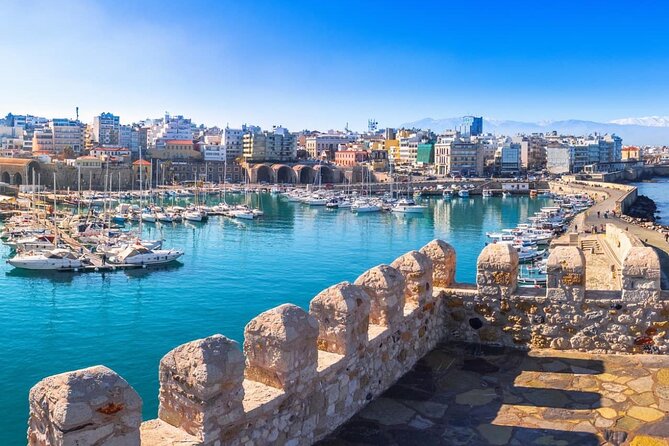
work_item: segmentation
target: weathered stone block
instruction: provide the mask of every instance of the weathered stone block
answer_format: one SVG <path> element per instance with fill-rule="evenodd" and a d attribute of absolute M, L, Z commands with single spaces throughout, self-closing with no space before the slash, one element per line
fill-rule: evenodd
<path fill-rule="evenodd" d="M 428 256 L 433 261 L 433 286 L 444 288 L 450 287 L 454 283 L 456 264 L 456 253 L 454 248 L 449 244 L 439 239 L 435 239 L 420 249 L 420 252 Z"/>
<path fill-rule="evenodd" d="M 326 289 L 317 295 L 310 303 L 310 315 L 317 320 L 319 325 L 318 348 L 325 351 L 346 355 L 362 351 L 367 344 L 370 306 L 370 299 L 363 287 L 343 282 Z"/>
<path fill-rule="evenodd" d="M 317 353 L 318 322 L 301 308 L 292 304 L 285 304 L 262 313 L 247 324 L 245 331 L 244 351 L 247 366 L 245 370 L 245 375 L 248 379 L 281 389 L 292 389 L 301 382 L 306 382 L 312 379 L 316 374 Z"/>
<path fill-rule="evenodd" d="M 160 402 L 158 415 L 160 419 L 197 437 L 206 443 L 220 437 L 221 429 L 238 419 L 243 413 L 242 401 L 244 396 L 242 384 L 244 377 L 244 358 L 239 348 L 238 343 L 221 335 L 215 335 L 184 344 L 172 350 L 161 359 L 159 372 L 160 386 L 159 398 Z"/>
<path fill-rule="evenodd" d="M 115 372 L 104 366 L 96 366 L 45 378 L 32 388 L 29 395 L 30 413 L 28 435 L 28 444 L 32 446 L 56 446 L 94 444 L 102 441 L 106 444 L 122 444 L 130 446 L 140 445 L 141 399 L 131 386 Z"/>
<path fill-rule="evenodd" d="M 508 297 L 517 289 L 517 280 L 519 264 L 519 260 L 517 252 L 511 245 L 498 243 L 494 243 L 486 246 L 478 257 L 477 264 L 477 286 L 479 294 L 497 298 L 503 298 Z"/>
<path fill-rule="evenodd" d="M 405 300 L 404 292 L 405 286 L 405 282 L 404 278 L 398 270 L 387 265 L 381 265 L 372 268 L 359 276 L 355 283 L 363 288 L 370 297 L 370 323 L 377 325 L 388 326 L 393 326 L 399 323 L 403 317 L 403 311 Z"/>
<path fill-rule="evenodd" d="M 407 253 L 393 261 L 390 266 L 399 270 L 405 280 L 405 302 L 422 308 L 426 304 L 432 301 L 432 291 L 433 269 L 432 261 L 427 255 L 415 250 Z"/>
<path fill-rule="evenodd" d="M 653 248 L 649 247 L 641 247 L 635 246 L 630 248 L 623 262 L 622 271 L 622 300 L 630 302 L 637 302 L 654 299 L 658 299 L 661 295 L 660 290 L 660 262 L 659 257 Z"/>
<path fill-rule="evenodd" d="M 552 300 L 569 301 L 582 301 L 585 296 L 585 285 L 586 269 L 585 258 L 582 250 L 574 246 L 557 246 L 552 251 L 547 262 L 547 297 Z"/>

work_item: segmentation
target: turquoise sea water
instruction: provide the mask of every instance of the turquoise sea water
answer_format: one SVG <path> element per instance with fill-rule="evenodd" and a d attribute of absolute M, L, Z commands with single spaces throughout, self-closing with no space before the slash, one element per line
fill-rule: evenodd
<path fill-rule="evenodd" d="M 658 221 L 663 224 L 669 224 L 669 178 L 657 178 L 652 181 L 642 182 L 633 184 L 639 189 L 639 194 L 645 195 L 654 200 L 660 212 L 660 216 L 663 217 Z"/>
<path fill-rule="evenodd" d="M 238 221 L 215 216 L 203 224 L 183 224 L 161 228 L 165 246 L 182 248 L 186 252 L 181 265 L 161 269 L 133 270 L 103 274 L 55 273 L 51 275 L 21 273 L 5 263 L 10 251 L 3 244 L 0 248 L 0 334 L 2 338 L 0 377 L 3 387 L 0 397 L 0 445 L 24 445 L 25 441 L 29 388 L 45 376 L 103 363 L 122 375 L 143 396 L 145 420 L 157 416 L 158 366 L 161 357 L 179 344 L 217 333 L 242 341 L 244 325 L 260 312 L 289 301 L 306 308 L 311 298 L 324 288 L 343 280 L 352 281 L 365 270 L 380 263 L 388 263 L 406 251 L 417 249 L 434 238 L 442 238 L 453 245 L 457 252 L 457 281 L 474 282 L 476 258 L 485 244 L 485 232 L 514 226 L 549 202 L 545 199 L 530 199 L 526 197 L 454 199 L 450 202 L 435 198 L 427 201 L 431 207 L 425 216 L 401 216 L 393 214 L 368 214 L 358 216 L 347 210 L 334 211 L 292 203 L 268 194 L 246 198 L 260 204 L 266 216 L 254 221 Z M 151 237 L 158 237 L 161 231 L 147 224 L 144 231 Z M 238 196 L 229 201 L 239 201 L 245 198 Z"/>

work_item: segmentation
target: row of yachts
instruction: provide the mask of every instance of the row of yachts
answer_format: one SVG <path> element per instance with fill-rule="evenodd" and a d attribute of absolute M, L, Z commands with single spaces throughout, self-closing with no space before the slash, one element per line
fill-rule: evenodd
<path fill-rule="evenodd" d="M 553 206 L 543 207 L 524 223 L 519 224 L 515 228 L 503 229 L 497 232 L 485 233 L 490 243 L 510 244 L 517 252 L 521 266 L 519 273 L 518 282 L 521 286 L 546 286 L 546 269 L 549 245 L 554 237 L 565 232 L 571 220 L 579 213 L 592 206 L 593 200 L 586 195 L 553 196 Z"/>
<path fill-rule="evenodd" d="M 341 192 L 337 193 L 332 191 L 318 191 L 312 192 L 301 190 L 294 190 L 283 194 L 283 197 L 290 202 L 298 202 L 309 206 L 322 207 L 333 209 L 347 209 L 357 214 L 381 212 L 384 211 L 407 214 L 423 214 L 428 208 L 428 206 L 416 203 L 411 197 L 394 198 L 389 194 L 380 197 L 368 196 L 360 196 L 355 192 L 348 194 Z"/>
<path fill-rule="evenodd" d="M 142 240 L 138 234 L 114 228 L 101 218 L 92 216 L 66 215 L 48 216 L 43 213 L 28 211 L 16 214 L 6 222 L 0 235 L 0 241 L 11 249 L 12 255 L 6 262 L 17 269 L 36 270 L 75 271 L 89 269 L 114 269 L 118 267 L 143 267 L 174 262 L 185 254 L 183 250 L 163 248 L 163 240 Z"/>

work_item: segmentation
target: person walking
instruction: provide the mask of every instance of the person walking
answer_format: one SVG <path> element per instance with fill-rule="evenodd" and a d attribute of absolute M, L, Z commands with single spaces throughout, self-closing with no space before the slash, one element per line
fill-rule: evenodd
<path fill-rule="evenodd" d="M 597 217 L 599 218 L 602 216 L 600 214 L 602 213 L 599 211 L 597 211 Z"/>
<path fill-rule="evenodd" d="M 665 238 L 665 242 L 669 243 L 669 233 L 665 233 L 664 238 Z"/>

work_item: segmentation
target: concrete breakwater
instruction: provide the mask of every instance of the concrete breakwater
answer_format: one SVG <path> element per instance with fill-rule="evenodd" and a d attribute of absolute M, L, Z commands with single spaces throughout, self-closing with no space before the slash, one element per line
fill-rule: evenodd
<path fill-rule="evenodd" d="M 243 348 L 221 334 L 183 344 L 165 355 L 159 366 L 160 385 L 158 418 L 141 423 L 141 399 L 125 380 L 103 365 L 45 378 L 30 391 L 29 445 L 171 445 L 251 445 L 274 444 L 306 445 L 323 438 L 395 382 L 440 341 L 465 341 L 527 349 L 553 348 L 600 352 L 668 354 L 669 296 L 660 289 L 660 264 L 657 254 L 622 231 L 610 236 L 619 240 L 623 264 L 620 291 L 588 290 L 584 285 L 586 262 L 578 246 L 562 246 L 553 250 L 548 260 L 548 289 L 517 288 L 518 256 L 512 246 L 497 244 L 487 246 L 478 257 L 476 284 L 455 284 L 456 253 L 451 245 L 436 239 L 417 251 L 409 252 L 388 265 L 380 265 L 365 272 L 352 284 L 344 281 L 321 292 L 311 301 L 308 312 L 287 303 L 258 315 L 245 327 Z"/>

